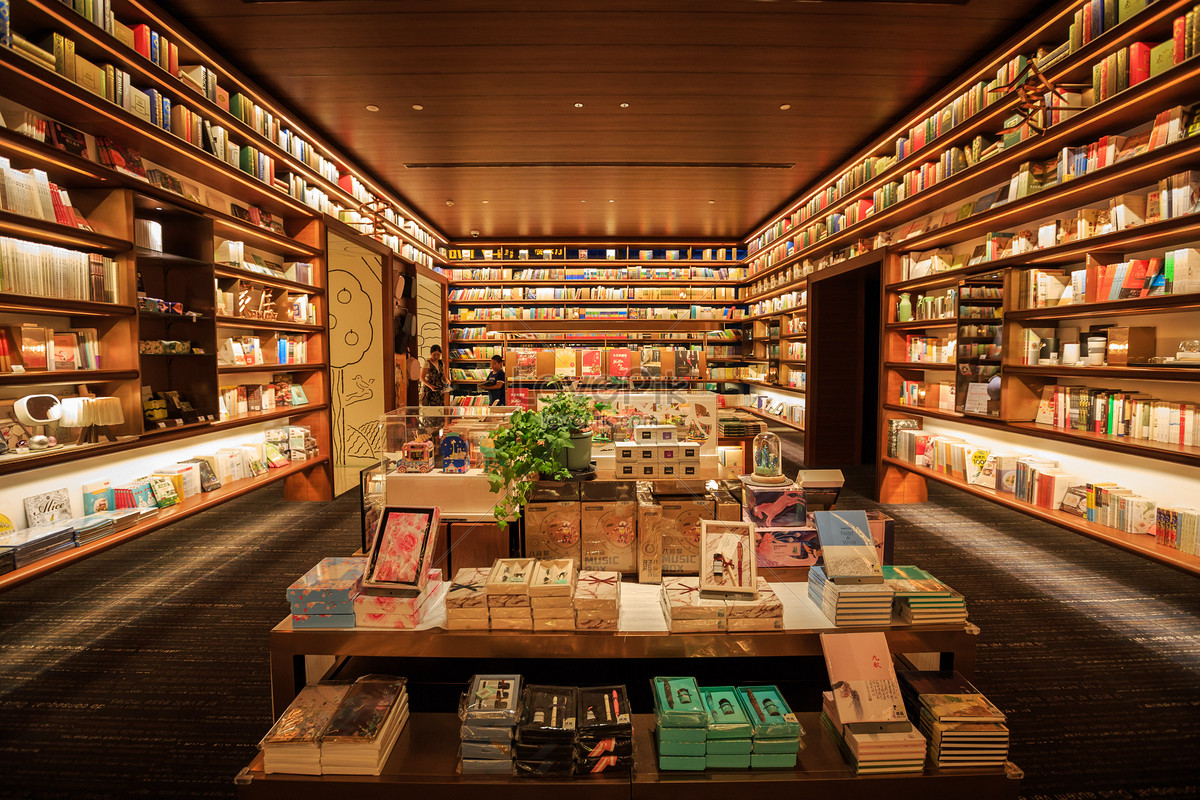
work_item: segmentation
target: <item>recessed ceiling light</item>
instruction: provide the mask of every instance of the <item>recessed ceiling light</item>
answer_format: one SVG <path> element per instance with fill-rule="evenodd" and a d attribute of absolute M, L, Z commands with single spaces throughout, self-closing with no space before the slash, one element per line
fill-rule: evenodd
<path fill-rule="evenodd" d="M 424 109 L 424 106 L 420 104 L 413 104 L 412 107 L 413 110 L 420 111 Z"/>
<path fill-rule="evenodd" d="M 445 201 L 445 205 L 449 207 L 453 206 L 455 204 L 453 200 L 452 199 L 448 199 Z"/>
<path fill-rule="evenodd" d="M 784 103 L 779 106 L 780 110 L 788 110 L 791 108 L 791 104 Z"/>
<path fill-rule="evenodd" d="M 155 207 L 156 212 L 157 211 L 161 211 L 163 210 L 162 207 Z"/>
<path fill-rule="evenodd" d="M 627 108 L 629 107 L 629 103 L 625 102 L 620 103 L 620 108 Z"/>
<path fill-rule="evenodd" d="M 574 105 L 575 108 L 581 108 L 583 107 L 583 103 L 581 102 L 576 102 Z"/>
<path fill-rule="evenodd" d="M 710 204 L 715 204 L 716 201 L 711 199 L 707 201 L 709 205 Z"/>
<path fill-rule="evenodd" d="M 615 200 L 613 199 L 609 199 L 608 202 L 611 203 L 615 203 Z"/>
<path fill-rule="evenodd" d="M 369 104 L 365 106 L 365 107 L 368 112 L 377 112 L 380 110 L 379 106 L 373 104 Z"/>
<path fill-rule="evenodd" d="M 483 199 L 482 204 L 489 204 L 489 202 L 488 200 L 484 200 Z"/>
<path fill-rule="evenodd" d="M 585 199 L 579 201 L 582 203 L 586 203 L 588 201 Z"/>

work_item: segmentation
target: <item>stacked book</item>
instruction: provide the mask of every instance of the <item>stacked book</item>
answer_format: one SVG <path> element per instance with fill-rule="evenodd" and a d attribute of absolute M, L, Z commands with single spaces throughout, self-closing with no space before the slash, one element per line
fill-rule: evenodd
<path fill-rule="evenodd" d="M 575 561 L 571 559 L 539 560 L 534 567 L 532 582 L 528 589 L 533 630 L 575 630 L 575 610 L 573 604 L 577 573 Z"/>
<path fill-rule="evenodd" d="M 886 584 L 892 587 L 895 593 L 895 611 L 906 624 L 923 624 L 965 622 L 967 618 L 965 598 L 927 572 L 911 565 L 902 566 L 884 565 L 882 569 Z"/>
<path fill-rule="evenodd" d="M 447 591 L 445 603 L 446 609 L 446 622 L 445 626 L 447 630 L 487 630 L 489 626 L 489 611 L 487 603 L 486 583 L 490 568 L 467 567 L 457 570 Z"/>
<path fill-rule="evenodd" d="M 53 523 L 0 534 L 0 550 L 9 553 L 12 559 L 12 569 L 17 569 L 75 546 L 73 525 L 69 523 L 62 524 Z"/>
<path fill-rule="evenodd" d="M 894 591 L 885 581 L 867 515 L 862 511 L 814 511 L 811 516 L 816 524 L 823 566 L 810 568 L 808 583 L 810 598 L 836 626 L 887 625 L 891 623 Z"/>
<path fill-rule="evenodd" d="M 752 729 L 751 768 L 795 768 L 803 728 L 776 686 L 738 687 L 738 694 L 744 708 L 748 710 Z"/>
<path fill-rule="evenodd" d="M 765 430 L 767 426 L 763 421 L 739 416 L 718 417 L 718 435 L 726 437 L 738 437 L 755 435 Z"/>
<path fill-rule="evenodd" d="M 355 774 L 378 775 L 409 716 L 405 679 L 369 674 L 353 682 L 325 682 L 305 687 L 284 712 L 260 743 L 265 771 L 304 774 Z"/>
<path fill-rule="evenodd" d="M 702 703 L 699 687 L 693 677 L 654 677 L 652 681 L 655 722 L 655 741 L 658 752 L 658 768 L 663 771 L 676 770 L 704 770 L 706 766 L 706 752 L 708 716 Z"/>
<path fill-rule="evenodd" d="M 354 623 L 357 627 L 412 629 L 419 627 L 427 615 L 435 606 L 434 598 L 438 595 L 442 584 L 441 569 L 429 569 L 424 587 L 404 596 L 396 596 L 392 594 L 377 594 L 369 587 L 364 587 L 363 591 L 352 599 Z"/>
<path fill-rule="evenodd" d="M 701 596 L 698 577 L 662 576 L 660 600 L 668 628 L 671 632 L 693 632 L 697 631 L 716 632 L 727 630 L 728 601 L 724 599 L 709 599 Z"/>
<path fill-rule="evenodd" d="M 823 694 L 821 721 L 857 774 L 922 772 L 925 764 L 926 739 L 909 721 L 886 638 L 883 633 L 819 634 L 832 690 Z"/>
<path fill-rule="evenodd" d="M 101 512 L 113 519 L 114 527 L 114 532 L 120 532 L 136 525 L 144 517 L 143 510 L 133 509 L 116 509 L 111 511 Z"/>
<path fill-rule="evenodd" d="M 740 599 L 730 598 L 726 600 L 726 629 L 731 632 L 740 631 L 766 631 L 783 629 L 783 604 L 763 576 L 756 576 L 757 596 L 753 598 Z"/>
<path fill-rule="evenodd" d="M 521 691 L 521 675 L 475 675 L 462 702 L 462 713 L 460 762 L 463 774 L 513 774 L 513 742 Z"/>
<path fill-rule="evenodd" d="M 575 613 L 575 629 L 580 630 L 602 630 L 615 631 L 618 627 L 621 579 L 620 572 L 581 571 L 576 584 L 574 601 Z"/>
<path fill-rule="evenodd" d="M 837 584 L 828 580 L 821 566 L 810 567 L 808 578 L 809 599 L 837 626 L 885 626 L 891 624 L 894 589 L 885 583 L 865 584 Z"/>
<path fill-rule="evenodd" d="M 491 629 L 533 631 L 529 589 L 532 583 L 536 560 L 525 558 L 495 560 L 487 579 L 486 593 Z"/>
<path fill-rule="evenodd" d="M 526 685 L 522 694 L 522 706 L 516 734 L 514 750 L 514 764 L 519 775 L 565 777 L 573 774 L 575 762 L 575 737 L 578 720 L 579 693 L 576 688 L 538 685 Z"/>
<path fill-rule="evenodd" d="M 107 513 L 97 513 L 72 520 L 70 524 L 74 527 L 74 538 L 77 546 L 81 546 L 115 532 L 116 527 L 114 518 Z"/>
<path fill-rule="evenodd" d="M 633 764 L 632 723 L 626 687 L 622 686 L 580 688 L 578 694 L 576 753 L 576 773 L 581 776 L 623 774 L 631 774 Z"/>
<path fill-rule="evenodd" d="M 293 628 L 326 628 L 355 627 L 356 622 L 353 602 L 360 592 L 362 580 L 367 563 L 367 557 L 333 557 L 324 559 L 293 583 L 286 591 L 286 597 L 291 611 Z"/>
<path fill-rule="evenodd" d="M 910 715 L 918 717 L 920 729 L 928 739 L 929 762 L 940 769 L 967 767 L 990 767 L 1003 768 L 1008 756 L 1009 735 L 1005 715 L 958 672 L 935 672 L 901 671 L 898 675 L 904 700 Z"/>

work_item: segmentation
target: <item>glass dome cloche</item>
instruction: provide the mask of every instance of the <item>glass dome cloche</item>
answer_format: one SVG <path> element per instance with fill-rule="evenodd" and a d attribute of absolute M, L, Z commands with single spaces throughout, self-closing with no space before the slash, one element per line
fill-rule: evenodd
<path fill-rule="evenodd" d="M 752 444 L 753 458 L 753 471 L 746 477 L 749 482 L 762 485 L 773 485 L 784 484 L 790 482 L 782 473 L 781 442 L 777 435 L 768 431 L 760 432 L 754 439 Z"/>

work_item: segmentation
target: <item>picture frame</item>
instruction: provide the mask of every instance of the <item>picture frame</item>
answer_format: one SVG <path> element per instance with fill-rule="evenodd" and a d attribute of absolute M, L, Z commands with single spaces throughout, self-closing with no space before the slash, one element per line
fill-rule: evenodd
<path fill-rule="evenodd" d="M 439 528 L 440 512 L 439 507 L 416 507 L 386 506 L 380 515 L 363 584 L 365 594 L 405 597 L 419 596 L 426 586 Z"/>
<path fill-rule="evenodd" d="M 757 593 L 757 580 L 754 532 L 754 523 L 722 520 L 701 520 L 699 570 L 700 592 L 753 598 Z"/>

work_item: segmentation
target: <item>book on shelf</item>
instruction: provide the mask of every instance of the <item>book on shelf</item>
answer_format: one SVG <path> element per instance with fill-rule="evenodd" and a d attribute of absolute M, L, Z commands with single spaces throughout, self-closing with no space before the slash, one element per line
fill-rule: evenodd
<path fill-rule="evenodd" d="M 820 640 L 832 690 L 833 721 L 839 732 L 851 731 L 857 734 L 902 733 L 912 730 L 903 701 L 886 636 L 882 632 L 864 633 L 820 633 Z"/>
<path fill-rule="evenodd" d="M 62 488 L 26 497 L 23 501 L 27 524 L 31 527 L 49 525 L 69 521 L 73 515 L 71 509 L 70 495 L 68 489 Z"/>

